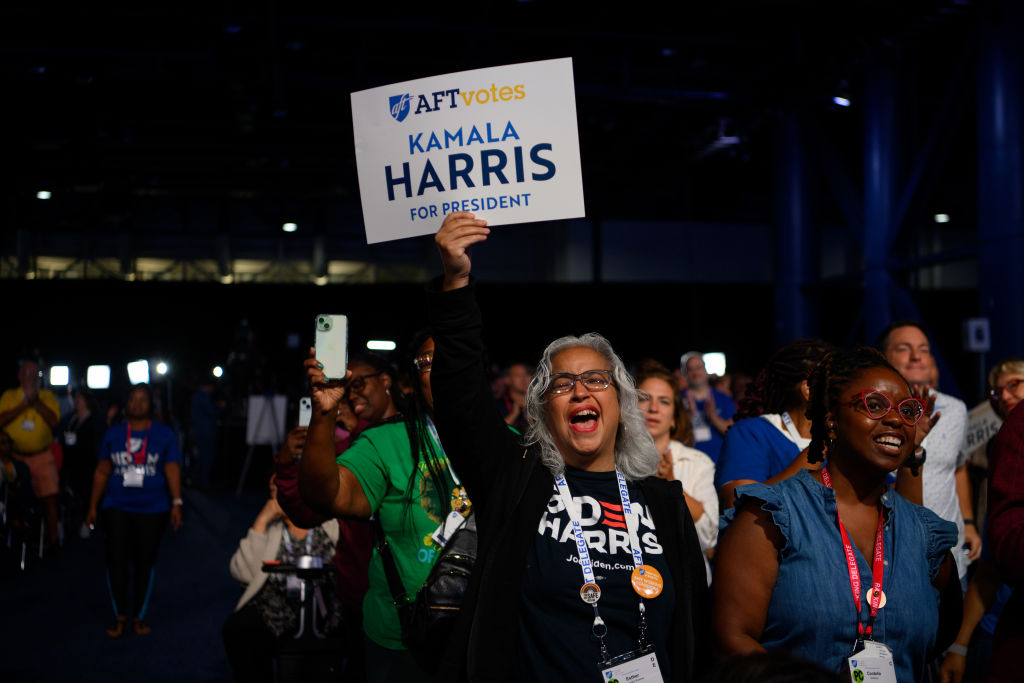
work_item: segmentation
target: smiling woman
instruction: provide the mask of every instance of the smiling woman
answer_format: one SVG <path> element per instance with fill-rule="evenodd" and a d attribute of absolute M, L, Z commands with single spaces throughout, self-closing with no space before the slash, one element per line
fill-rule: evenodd
<path fill-rule="evenodd" d="M 814 473 L 807 470 L 772 486 L 753 484 L 737 487 L 735 507 L 725 514 L 730 523 L 720 541 L 715 576 L 715 638 L 723 655 L 779 649 L 818 663 L 832 671 L 854 674 L 853 642 L 860 657 L 877 656 L 893 663 L 897 680 L 920 680 L 929 654 L 944 648 L 953 639 L 960 615 L 960 589 L 949 548 L 957 542 L 956 528 L 927 509 L 911 504 L 886 486 L 886 475 L 905 461 L 914 447 L 915 426 L 924 412 L 924 401 L 911 396 L 909 384 L 872 348 L 828 354 L 810 378 L 809 417 L 812 423 L 809 462 L 828 462 Z M 808 600 L 808 589 L 814 590 L 815 599 Z"/>
<path fill-rule="evenodd" d="M 649 680 L 683 681 L 696 679 L 707 659 L 708 603 L 703 556 L 679 483 L 655 478 L 659 457 L 640 411 L 633 381 L 606 339 L 595 333 L 557 339 L 544 352 L 527 392 L 526 412 L 531 424 L 521 441 L 507 426 L 488 396 L 479 311 L 470 279 L 469 246 L 487 239 L 486 223 L 467 213 L 449 214 L 436 238 L 444 264 L 445 277 L 431 285 L 428 298 L 435 344 L 432 384 L 438 430 L 472 500 L 477 517 L 479 547 L 477 563 L 439 679 L 478 680 L 611 680 L 642 668 Z"/>

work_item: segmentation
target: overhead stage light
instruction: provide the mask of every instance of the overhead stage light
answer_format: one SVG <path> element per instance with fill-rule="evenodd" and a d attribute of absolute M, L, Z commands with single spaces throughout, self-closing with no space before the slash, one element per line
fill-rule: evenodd
<path fill-rule="evenodd" d="M 223 376 L 223 370 L 221 366 L 215 366 L 212 370 L 212 372 L 213 376 L 219 378 Z"/>
<path fill-rule="evenodd" d="M 139 360 L 127 363 L 127 369 L 130 381 L 133 385 L 136 384 L 148 383 L 150 379 L 149 364 L 147 360 Z"/>
<path fill-rule="evenodd" d="M 51 199 L 52 195 L 50 191 L 45 190 L 41 190 L 36 193 L 37 199 L 43 200 L 47 200 Z"/>
<path fill-rule="evenodd" d="M 49 384 L 52 386 L 66 386 L 69 382 L 69 367 L 65 365 L 56 365 L 50 367 Z"/>
<path fill-rule="evenodd" d="M 155 365 L 156 372 L 160 375 L 166 375 L 169 369 L 166 362 L 160 361 Z"/>
<path fill-rule="evenodd" d="M 937 223 L 947 223 L 951 220 L 948 214 L 940 213 L 934 215 L 934 221 Z"/>
<path fill-rule="evenodd" d="M 703 359 L 707 373 L 720 376 L 724 376 L 726 371 L 726 358 L 724 353 L 719 352 L 703 353 Z"/>
<path fill-rule="evenodd" d="M 371 340 L 366 342 L 366 349 L 378 351 L 394 351 L 397 347 L 396 342 L 388 340 Z"/>
<path fill-rule="evenodd" d="M 297 224 L 292 222 L 288 222 L 281 225 L 284 232 L 292 233 L 297 231 Z"/>
<path fill-rule="evenodd" d="M 87 368 L 87 375 L 86 382 L 89 389 L 107 389 L 110 385 L 110 377 L 111 371 L 109 365 L 92 365 Z"/>

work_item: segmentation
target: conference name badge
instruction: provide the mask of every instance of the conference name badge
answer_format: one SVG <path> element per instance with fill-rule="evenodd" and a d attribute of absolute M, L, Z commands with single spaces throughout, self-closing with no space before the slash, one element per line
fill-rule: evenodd
<path fill-rule="evenodd" d="M 651 646 L 625 654 L 610 661 L 601 663 L 601 680 L 605 683 L 663 683 L 663 679 L 655 652 Z"/>
<path fill-rule="evenodd" d="M 862 648 L 856 651 L 847 660 L 849 675 L 852 683 L 897 683 L 892 650 L 883 643 L 869 640 L 857 644 Z"/>

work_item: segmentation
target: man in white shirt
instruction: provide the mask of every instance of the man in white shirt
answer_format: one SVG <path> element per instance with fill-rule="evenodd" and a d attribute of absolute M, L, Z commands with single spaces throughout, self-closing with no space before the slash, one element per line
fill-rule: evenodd
<path fill-rule="evenodd" d="M 961 581 L 965 580 L 967 566 L 981 555 L 982 541 L 973 517 L 973 495 L 966 467 L 966 454 L 962 450 L 967 418 L 966 406 L 961 400 L 937 391 L 933 387 L 938 375 L 928 338 L 921 323 L 909 319 L 893 322 L 879 337 L 877 347 L 887 359 L 922 396 L 934 397 L 934 411 L 928 420 L 918 425 L 918 443 L 925 450 L 926 460 L 922 468 L 923 504 L 941 517 L 957 525 L 960 537 L 954 555 Z M 962 546 L 966 543 L 970 549 L 963 553 Z"/>

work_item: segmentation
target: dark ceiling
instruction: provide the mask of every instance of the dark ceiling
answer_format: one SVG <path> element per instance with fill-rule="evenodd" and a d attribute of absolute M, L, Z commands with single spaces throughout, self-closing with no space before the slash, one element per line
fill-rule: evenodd
<path fill-rule="evenodd" d="M 3 254 L 118 255 L 128 243 L 136 255 L 194 258 L 215 252 L 217 235 L 226 236 L 236 257 L 308 252 L 311 235 L 324 235 L 330 258 L 409 259 L 409 244 L 364 245 L 352 142 L 349 92 L 400 81 L 491 65 L 569 56 L 573 57 L 587 212 L 590 218 L 770 223 L 773 212 L 776 119 L 780 111 L 800 108 L 813 116 L 854 178 L 859 178 L 862 76 L 865 65 L 881 60 L 898 64 L 907 100 L 907 154 L 924 134 L 930 114 L 966 48 L 979 3 L 966 0 L 901 3 L 727 1 L 644 6 L 539 2 L 420 3 L 411 8 L 370 3 L 303 9 L 288 3 L 133 6 L 127 9 L 56 8 L 38 3 L 4 3 L 0 33 L 6 116 L 5 157 L 13 181 L 5 185 Z M 841 221 L 837 208 L 825 200 L 816 208 L 822 220 Z M 301 231 L 285 240 L 279 227 L 285 220 L 299 223 Z M 849 94 L 854 106 L 843 109 L 830 102 L 837 93 Z M 970 155 L 973 132 L 967 130 L 962 152 Z M 737 144 L 715 145 L 722 136 L 740 138 Z M 36 200 L 37 190 L 53 192 L 49 201 Z"/>

